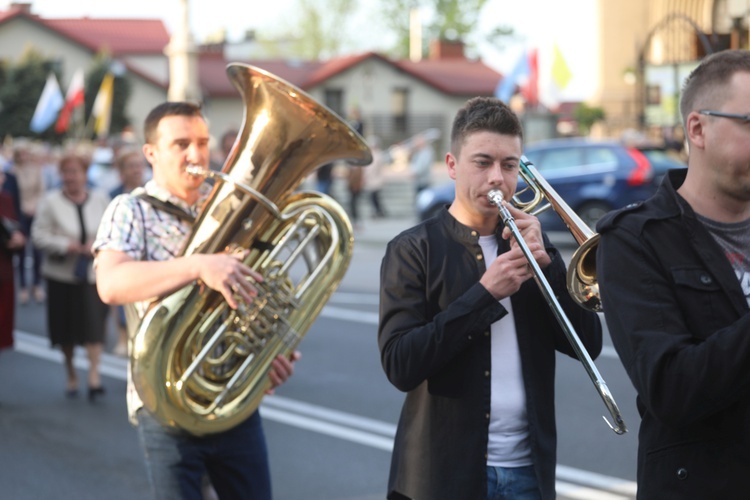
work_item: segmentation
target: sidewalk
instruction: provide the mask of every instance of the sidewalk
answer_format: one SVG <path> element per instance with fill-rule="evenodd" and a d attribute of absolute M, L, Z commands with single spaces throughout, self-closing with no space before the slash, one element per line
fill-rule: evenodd
<path fill-rule="evenodd" d="M 418 223 L 416 215 L 409 217 L 387 217 L 379 219 L 371 218 L 364 219 L 354 231 L 354 241 L 355 246 L 360 245 L 371 247 L 381 247 L 384 249 L 387 243 L 397 235 L 406 229 L 410 228 Z"/>

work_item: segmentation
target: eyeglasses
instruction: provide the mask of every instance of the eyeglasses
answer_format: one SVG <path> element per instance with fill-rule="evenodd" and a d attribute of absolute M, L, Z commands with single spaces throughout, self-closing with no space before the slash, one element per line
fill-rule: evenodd
<path fill-rule="evenodd" d="M 720 117 L 740 120 L 746 123 L 750 123 L 750 115 L 744 114 L 727 113 L 723 112 L 707 110 L 700 110 L 699 113 L 703 115 Z"/>

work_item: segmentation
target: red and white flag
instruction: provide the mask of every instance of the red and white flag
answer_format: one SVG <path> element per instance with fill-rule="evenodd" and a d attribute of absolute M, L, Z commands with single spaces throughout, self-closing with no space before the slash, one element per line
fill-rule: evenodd
<path fill-rule="evenodd" d="M 71 116 L 76 108 L 84 104 L 84 73 L 82 69 L 78 69 L 74 74 L 71 80 L 66 96 L 65 103 L 59 115 L 55 128 L 56 133 L 63 133 L 69 128 Z"/>

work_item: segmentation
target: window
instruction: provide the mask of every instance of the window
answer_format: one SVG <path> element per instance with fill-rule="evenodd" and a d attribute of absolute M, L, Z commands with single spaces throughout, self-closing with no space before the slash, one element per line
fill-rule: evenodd
<path fill-rule="evenodd" d="M 600 165 L 604 164 L 613 166 L 617 164 L 617 157 L 614 151 L 608 148 L 593 147 L 595 148 L 589 148 L 586 152 L 585 163 L 589 165 L 594 164 Z"/>
<path fill-rule="evenodd" d="M 344 91 L 341 89 L 326 88 L 324 95 L 325 105 L 342 117 L 345 117 L 344 110 Z"/>
<path fill-rule="evenodd" d="M 544 151 L 529 155 L 529 159 L 537 166 L 540 172 L 555 171 L 578 166 L 583 163 L 583 159 L 582 150 L 577 148 L 565 148 L 563 149 L 556 149 Z"/>
<path fill-rule="evenodd" d="M 408 129 L 408 108 L 409 92 L 408 88 L 394 88 L 391 94 L 391 111 L 393 118 L 393 128 L 395 133 L 406 133 Z"/>

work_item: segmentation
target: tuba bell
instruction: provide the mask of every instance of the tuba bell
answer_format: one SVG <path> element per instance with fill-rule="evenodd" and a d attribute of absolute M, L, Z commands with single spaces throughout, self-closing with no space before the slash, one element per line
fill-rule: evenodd
<path fill-rule="evenodd" d="M 268 373 L 276 355 L 288 355 L 294 350 L 342 279 L 351 259 L 353 240 L 351 225 L 345 211 L 332 198 L 316 192 L 294 192 L 300 184 L 317 166 L 340 159 L 362 166 L 372 162 L 372 154 L 361 136 L 333 112 L 296 87 L 263 70 L 244 64 L 229 64 L 226 74 L 241 94 L 244 105 L 243 126 L 220 173 L 190 166 L 190 173 L 218 178 L 187 240 L 182 255 L 212 253 L 242 249 L 250 250 L 244 262 L 265 277 L 253 302 L 231 310 L 220 293 L 194 283 L 153 302 L 135 330 L 131 347 L 132 380 L 147 410 L 164 425 L 181 429 L 198 436 L 224 431 L 241 423 L 257 408 L 270 384 Z"/>

